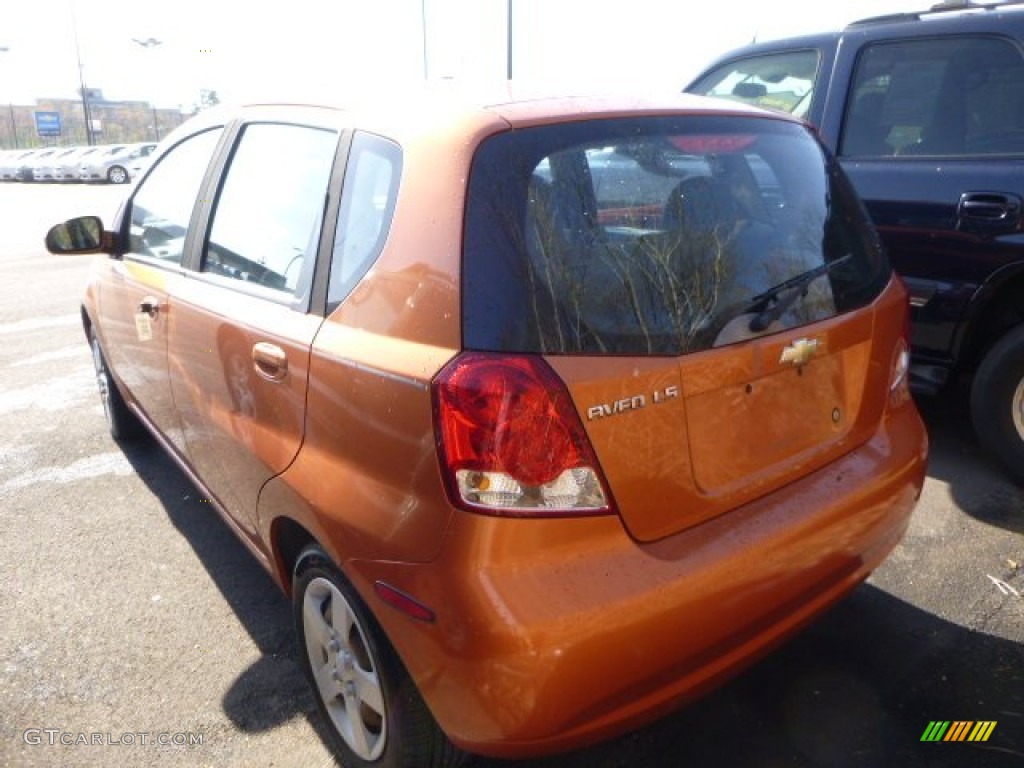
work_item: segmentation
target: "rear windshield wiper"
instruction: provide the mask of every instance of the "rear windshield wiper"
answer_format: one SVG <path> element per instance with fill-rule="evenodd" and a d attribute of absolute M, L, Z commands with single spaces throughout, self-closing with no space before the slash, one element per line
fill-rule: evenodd
<path fill-rule="evenodd" d="M 854 254 L 848 253 L 843 256 L 813 268 L 788 279 L 752 298 L 742 312 L 756 312 L 749 324 L 749 331 L 760 333 L 781 317 L 797 299 L 805 296 L 811 283 L 834 268 L 850 260 Z"/>

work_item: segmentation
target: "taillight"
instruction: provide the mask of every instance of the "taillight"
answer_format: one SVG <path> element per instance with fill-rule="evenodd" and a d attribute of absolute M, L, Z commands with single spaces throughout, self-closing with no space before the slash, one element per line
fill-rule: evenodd
<path fill-rule="evenodd" d="M 910 328 L 909 307 L 904 310 L 902 332 L 898 338 L 893 353 L 890 372 L 890 403 L 893 407 L 897 407 L 911 400 L 910 383 L 910 353 L 909 348 Z"/>
<path fill-rule="evenodd" d="M 596 458 L 565 386 L 544 361 L 534 357 L 465 352 L 446 366 L 434 381 L 435 419 L 442 464 L 453 501 L 464 508 L 494 514 L 526 516 L 608 512 L 609 508 Z"/>
<path fill-rule="evenodd" d="M 910 360 L 908 345 L 904 338 L 900 338 L 897 342 L 893 355 L 890 380 L 890 401 L 892 406 L 896 407 L 910 400 L 909 378 Z"/>

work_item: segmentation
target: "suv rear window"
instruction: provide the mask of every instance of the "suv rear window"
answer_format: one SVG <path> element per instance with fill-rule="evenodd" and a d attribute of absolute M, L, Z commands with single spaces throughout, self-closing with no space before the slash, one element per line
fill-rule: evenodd
<path fill-rule="evenodd" d="M 469 349 L 550 354 L 676 355 L 714 347 L 724 326 L 756 305 L 755 298 L 786 281 L 814 270 L 819 275 L 776 321 L 770 331 L 817 321 L 868 303 L 882 290 L 891 272 L 862 207 L 841 170 L 806 129 L 797 124 L 766 118 L 693 116 L 594 121 L 515 130 L 488 138 L 475 156 L 469 184 L 463 270 L 464 344 Z"/>

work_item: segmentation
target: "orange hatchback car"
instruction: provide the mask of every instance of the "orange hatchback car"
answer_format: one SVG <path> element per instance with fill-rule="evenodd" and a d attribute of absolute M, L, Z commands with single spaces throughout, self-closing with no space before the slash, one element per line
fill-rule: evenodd
<path fill-rule="evenodd" d="M 568 750 L 631 729 L 693 699 L 753 661 L 861 583 L 900 541 L 923 484 L 927 436 L 908 390 L 907 296 L 844 173 L 805 126 L 787 117 L 691 96 L 514 99 L 504 90 L 498 99 L 469 101 L 442 92 L 377 108 L 258 106 L 206 111 L 166 138 L 109 229 L 93 216 L 54 226 L 46 240 L 53 253 L 102 253 L 85 292 L 82 316 L 112 434 L 122 440 L 146 426 L 169 451 L 293 600 L 298 647 L 338 753 L 351 766 L 454 766 L 469 752 L 512 758 Z"/>

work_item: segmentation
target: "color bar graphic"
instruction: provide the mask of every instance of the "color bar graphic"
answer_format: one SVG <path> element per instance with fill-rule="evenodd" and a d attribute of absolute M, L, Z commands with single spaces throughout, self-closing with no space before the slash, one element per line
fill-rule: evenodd
<path fill-rule="evenodd" d="M 921 738 L 921 742 L 926 742 L 940 741 L 945 734 L 950 724 L 949 721 L 931 721 L 925 731 Z"/>
<path fill-rule="evenodd" d="M 987 741 L 993 732 L 998 721 L 930 721 L 919 741 L 925 742 L 952 741 L 960 742 L 965 741 L 980 742 Z"/>
<path fill-rule="evenodd" d="M 996 721 L 980 721 L 975 726 L 968 738 L 968 741 L 987 741 L 991 735 L 997 723 Z"/>

